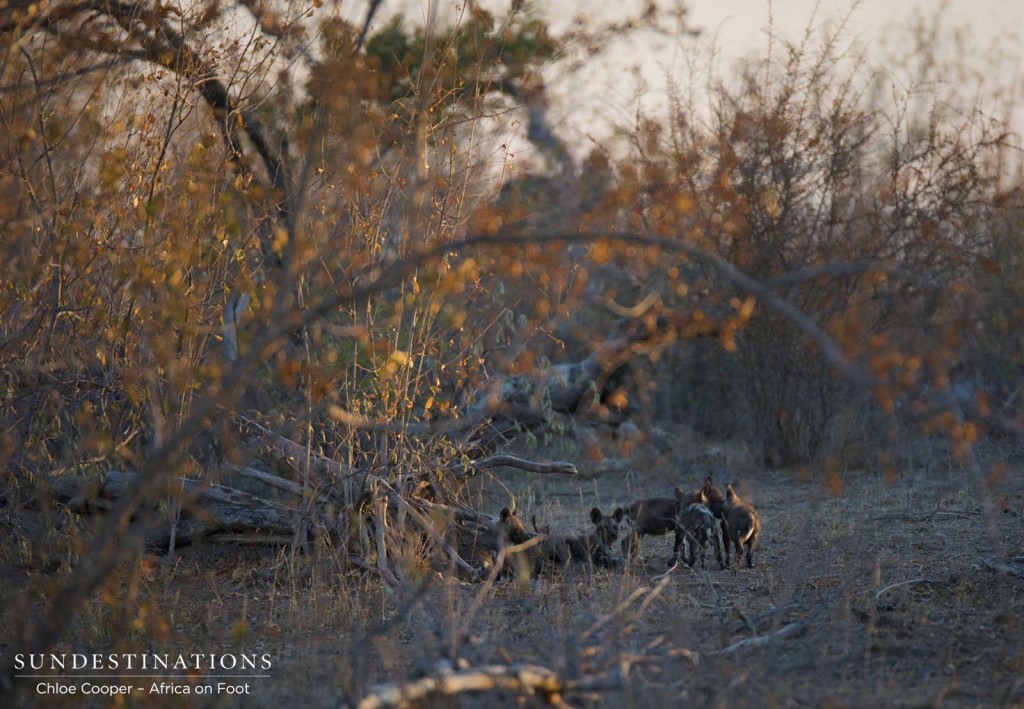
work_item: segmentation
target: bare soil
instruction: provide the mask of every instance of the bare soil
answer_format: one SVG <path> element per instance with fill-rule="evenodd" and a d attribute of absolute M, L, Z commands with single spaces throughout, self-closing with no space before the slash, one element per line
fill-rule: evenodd
<path fill-rule="evenodd" d="M 487 481 L 471 493 L 484 508 L 495 513 L 514 493 L 522 516 L 558 531 L 583 531 L 592 505 L 607 512 L 640 496 L 670 495 L 675 484 L 694 489 L 712 471 L 720 485 L 733 480 L 762 514 L 763 530 L 753 569 L 735 568 L 679 569 L 665 575 L 671 539 L 644 540 L 643 561 L 617 571 L 576 566 L 528 580 L 499 579 L 493 586 L 447 581 L 428 569 L 412 580 L 419 590 L 410 599 L 386 595 L 373 574 L 345 569 L 323 548 L 310 557 L 261 546 L 207 545 L 182 550 L 174 559 L 149 559 L 134 576 L 128 571 L 101 596 L 68 634 L 67 652 L 151 651 L 270 653 L 274 669 L 243 698 L 147 698 L 141 705 L 334 706 L 357 699 L 379 682 L 416 678 L 433 671 L 438 660 L 457 658 L 471 666 L 523 663 L 545 666 L 568 678 L 602 676 L 603 685 L 564 697 L 574 706 L 839 707 L 1024 706 L 1024 580 L 990 569 L 983 558 L 1024 556 L 1024 474 L 1021 461 L 990 450 L 983 469 L 996 472 L 981 480 L 937 449 L 927 449 L 887 472 L 849 471 L 827 477 L 814 470 L 764 471 L 719 448 L 666 457 L 637 455 L 625 470 L 581 462 L 581 476 L 535 476 L 511 472 Z M 3 585 L 3 657 L 10 659 L 15 614 L 31 612 L 40 600 L 23 597 L 33 572 L 8 564 Z M 503 706 L 517 701 L 512 695 L 492 694 L 437 699 L 437 706 Z M 134 577 L 144 612 L 119 616 L 117 601 L 127 595 Z M 20 698 L 24 705 L 67 706 L 68 698 L 41 698 L 26 689 Z"/>

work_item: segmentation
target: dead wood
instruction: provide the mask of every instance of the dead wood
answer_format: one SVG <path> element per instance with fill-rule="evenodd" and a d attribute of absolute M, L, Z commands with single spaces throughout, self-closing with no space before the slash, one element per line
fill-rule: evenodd
<path fill-rule="evenodd" d="M 492 525 L 498 521 L 494 516 L 485 514 L 461 505 L 457 507 L 417 498 L 413 498 L 409 501 L 419 509 L 438 515 L 443 518 L 461 523 L 470 522 L 477 526 Z"/>
<path fill-rule="evenodd" d="M 433 674 L 407 683 L 392 682 L 376 685 L 357 705 L 358 709 L 383 709 L 387 707 L 407 706 L 434 697 L 449 697 L 464 693 L 493 691 L 499 690 L 536 696 L 549 705 L 566 706 L 560 697 L 565 685 L 555 672 L 546 668 L 534 665 L 497 665 L 454 670 L 449 663 L 441 661 Z"/>
<path fill-rule="evenodd" d="M 589 402 L 599 400 L 611 392 L 628 362 L 641 351 L 656 346 L 668 333 L 668 323 L 659 319 L 651 324 L 645 321 L 627 321 L 603 342 L 598 344 L 590 355 L 580 361 L 555 365 L 531 377 L 518 375 L 499 380 L 478 394 L 467 410 L 468 417 L 489 424 L 474 428 L 470 438 L 488 447 L 499 441 L 514 438 L 524 430 L 535 430 L 549 425 L 552 413 L 575 414 Z"/>
<path fill-rule="evenodd" d="M 343 494 L 341 499 L 350 501 L 356 498 L 355 490 L 360 489 L 376 477 L 365 471 L 354 470 L 303 445 L 274 432 L 250 418 L 242 415 L 236 417 L 236 426 L 241 434 L 250 453 L 283 475 L 297 475 L 319 491 L 324 489 L 328 495 L 340 489 Z M 575 464 L 562 461 L 533 461 L 506 454 L 500 454 L 467 463 L 459 462 L 448 464 L 445 469 L 464 478 L 473 477 L 481 471 L 498 467 L 508 467 L 541 474 L 578 474 Z M 408 480 L 399 480 L 397 487 L 403 490 Z M 244 472 L 251 477 L 257 477 L 252 473 Z"/>
<path fill-rule="evenodd" d="M 504 466 L 540 474 L 563 474 L 574 475 L 579 472 L 573 463 L 560 461 L 547 461 L 543 462 L 526 460 L 512 455 L 502 454 L 488 457 L 473 463 L 473 467 L 481 470 Z"/>
<path fill-rule="evenodd" d="M 270 498 L 274 496 L 272 491 L 279 491 L 302 500 L 306 495 L 302 485 L 291 480 L 248 466 L 226 465 L 222 468 L 222 485 L 243 490 L 242 482 L 251 483 L 253 489 L 244 489 L 245 491 L 258 497 Z M 330 503 L 330 498 L 324 494 L 315 495 L 315 500 L 319 503 Z M 254 489 L 262 489 L 260 493 L 253 492 Z"/>
<path fill-rule="evenodd" d="M 172 534 L 176 546 L 192 543 L 216 533 L 239 532 L 275 535 L 293 535 L 298 521 L 298 512 L 235 489 L 202 481 L 177 478 L 171 483 L 181 494 L 180 513 L 175 521 L 166 510 L 161 513 L 168 518 L 157 527 L 148 531 L 145 537 L 146 548 L 165 551 L 171 547 Z M 117 471 L 111 471 L 101 477 L 65 476 L 53 481 L 52 490 L 55 498 L 77 512 L 103 511 L 111 509 L 113 501 L 124 495 L 136 475 Z M 149 509 L 154 510 L 160 506 L 154 502 Z"/>
<path fill-rule="evenodd" d="M 893 583 L 882 588 L 876 593 L 875 598 L 876 602 L 880 600 L 882 596 L 892 590 L 909 585 L 920 584 L 933 584 L 937 582 L 927 577 L 919 577 L 911 579 Z"/>
<path fill-rule="evenodd" d="M 228 541 L 235 537 L 247 543 L 279 544 L 284 537 L 304 545 L 311 537 L 337 536 L 351 561 L 357 557 L 394 586 L 402 586 L 401 569 L 391 567 L 388 552 L 394 519 L 407 520 L 418 533 L 424 535 L 445 561 L 444 568 L 457 570 L 461 577 L 481 581 L 481 571 L 468 562 L 449 542 L 451 525 L 460 534 L 474 537 L 497 524 L 491 516 L 466 510 L 458 510 L 417 496 L 430 481 L 410 472 L 392 479 L 351 468 L 272 431 L 251 418 L 239 415 L 235 423 L 249 451 L 283 476 L 244 465 L 225 465 L 219 472 L 226 484 L 175 478 L 167 488 L 169 495 L 160 493 L 143 502 L 149 529 L 144 533 L 147 549 L 166 551 L 201 540 Z M 136 475 L 116 471 L 96 479 L 64 475 L 53 482 L 54 496 L 73 510 L 84 513 L 113 510 Z M 469 464 L 459 462 L 464 478 L 501 466 L 543 473 L 575 474 L 576 468 L 571 463 L 556 461 L 532 461 L 510 455 L 495 455 Z M 347 549 L 360 530 L 344 522 L 359 518 L 368 523 L 376 539 L 361 546 L 362 553 Z"/>
<path fill-rule="evenodd" d="M 458 554 L 445 540 L 441 534 L 434 526 L 430 520 L 413 507 L 385 481 L 377 478 L 376 483 L 385 489 L 398 507 L 405 511 L 416 523 L 434 542 L 459 569 L 470 575 L 471 578 L 477 578 L 477 571 Z"/>
<path fill-rule="evenodd" d="M 717 651 L 707 653 L 713 655 L 727 655 L 748 649 L 762 647 L 771 643 L 802 631 L 807 625 L 806 621 L 799 621 L 784 626 L 773 632 L 766 635 L 741 640 Z"/>
<path fill-rule="evenodd" d="M 1010 575 L 1020 579 L 1024 580 L 1024 564 L 1016 558 L 1008 560 L 993 556 L 983 556 L 980 561 L 987 567 L 996 571 Z"/>
<path fill-rule="evenodd" d="M 297 474 L 316 489 L 328 484 L 334 484 L 341 481 L 351 485 L 351 480 L 356 477 L 365 477 L 365 475 L 351 469 L 347 466 L 320 454 L 306 446 L 295 442 L 267 428 L 249 417 L 238 415 L 235 419 L 236 427 L 243 437 L 246 448 L 254 456 L 284 475 Z"/>

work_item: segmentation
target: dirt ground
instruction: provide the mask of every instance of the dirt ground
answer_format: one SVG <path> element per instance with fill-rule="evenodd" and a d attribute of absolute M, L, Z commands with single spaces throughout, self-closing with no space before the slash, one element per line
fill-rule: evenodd
<path fill-rule="evenodd" d="M 763 529 L 754 569 L 678 569 L 664 577 L 670 539 L 644 540 L 643 561 L 618 571 L 578 566 L 529 580 L 499 579 L 493 586 L 445 581 L 427 571 L 417 582 L 420 591 L 410 598 L 387 597 L 373 575 L 344 569 L 323 550 L 311 558 L 261 546 L 207 545 L 184 550 L 174 559 L 150 559 L 139 576 L 145 618 L 118 618 L 109 592 L 70 630 L 67 650 L 186 651 L 213 646 L 223 651 L 271 653 L 274 669 L 244 698 L 146 700 L 141 706 L 273 706 L 295 702 L 311 706 L 336 706 L 357 700 L 378 682 L 416 678 L 433 671 L 439 659 L 456 659 L 471 666 L 517 663 L 541 665 L 571 679 L 600 677 L 601 681 L 564 697 L 573 706 L 829 707 L 1024 706 L 1024 580 L 991 569 L 982 562 L 988 554 L 1008 558 L 1024 556 L 1024 467 L 1021 460 L 995 450 L 986 453 L 983 481 L 931 448 L 917 456 L 905 456 L 891 472 L 850 471 L 831 478 L 827 490 L 816 470 L 765 471 L 717 448 L 663 458 L 649 457 L 639 468 L 580 463 L 581 476 L 540 476 L 508 471 L 473 492 L 487 512 L 495 512 L 515 494 L 522 515 L 556 531 L 582 531 L 592 505 L 607 512 L 640 496 L 670 495 L 675 484 L 694 489 L 710 471 L 722 485 L 731 479 L 762 514 Z M 3 587 L 3 636 L 9 638 L 14 613 L 25 612 L 26 571 L 8 566 Z M 436 706 L 540 705 L 540 699 L 490 694 L 437 699 Z M 67 698 L 41 698 L 26 690 L 19 699 L 21 705 L 68 706 Z M 2 644 L 5 660 L 13 648 L 9 639 Z"/>

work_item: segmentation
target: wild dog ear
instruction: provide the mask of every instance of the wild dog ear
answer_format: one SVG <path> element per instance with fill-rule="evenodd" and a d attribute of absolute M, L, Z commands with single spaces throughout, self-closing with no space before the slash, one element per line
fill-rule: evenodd
<path fill-rule="evenodd" d="M 621 507 L 620 508 L 616 508 L 611 517 L 617 522 L 621 522 L 625 513 Z"/>
<path fill-rule="evenodd" d="M 500 519 L 502 522 L 507 521 L 512 517 L 513 511 L 508 507 L 504 507 L 501 511 L 500 515 Z"/>
<path fill-rule="evenodd" d="M 680 487 L 676 487 L 674 491 L 675 496 L 677 501 L 681 502 L 685 500 L 686 496 L 686 492 Z"/>
<path fill-rule="evenodd" d="M 591 509 L 590 515 L 591 519 L 594 524 L 598 524 L 601 520 L 603 516 L 600 510 L 596 507 Z"/>
<path fill-rule="evenodd" d="M 726 492 L 726 501 L 733 502 L 737 497 L 732 485 L 731 483 L 727 485 Z"/>

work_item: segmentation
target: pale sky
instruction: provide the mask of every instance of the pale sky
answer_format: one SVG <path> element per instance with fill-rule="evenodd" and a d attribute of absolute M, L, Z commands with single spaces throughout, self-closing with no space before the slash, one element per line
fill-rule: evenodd
<path fill-rule="evenodd" d="M 1019 37 L 1024 21 L 1024 3 L 1020 0 L 921 0 L 916 2 L 901 0 L 863 0 L 858 3 L 848 0 L 776 0 L 772 5 L 776 24 L 781 30 L 797 33 L 805 26 L 817 6 L 819 22 L 841 17 L 853 10 L 851 26 L 866 39 L 879 34 L 889 25 L 906 22 L 916 8 L 931 16 L 944 6 L 946 15 L 952 25 L 968 25 L 982 43 L 999 36 Z M 711 31 L 721 28 L 720 34 L 726 44 L 743 46 L 760 36 L 760 29 L 767 24 L 769 3 L 765 0 L 687 0 L 691 20 L 698 26 Z"/>
<path fill-rule="evenodd" d="M 588 142 L 602 142 L 614 125 L 624 127 L 635 121 L 637 111 L 655 112 L 667 101 L 665 87 L 670 82 L 683 82 L 697 57 L 697 70 L 726 74 L 738 58 L 750 56 L 766 45 L 770 8 L 776 35 L 794 40 L 801 38 L 809 24 L 816 29 L 834 26 L 838 20 L 849 14 L 844 39 L 866 46 L 865 57 L 872 71 L 891 72 L 895 84 L 906 86 L 890 59 L 899 53 L 917 9 L 930 18 L 942 11 L 942 26 L 951 37 L 955 30 L 964 35 L 962 49 L 953 56 L 938 59 L 965 59 L 975 76 L 948 76 L 949 86 L 966 94 L 996 92 L 995 85 L 1014 83 L 1020 87 L 1024 59 L 1021 38 L 1024 27 L 1024 0 L 921 0 L 912 3 L 899 0 L 774 0 L 684 0 L 689 24 L 703 31 L 699 40 L 641 27 L 622 35 L 609 35 L 600 53 L 587 57 L 584 67 L 568 74 L 560 73 L 560 67 L 551 67 L 549 90 L 563 99 L 561 106 L 553 106 L 552 117 L 564 130 L 564 136 L 578 147 Z M 639 12 L 645 0 L 554 0 L 533 5 L 556 32 L 570 28 L 575 18 L 588 18 L 588 24 L 612 23 Z M 669 13 L 679 0 L 656 0 L 659 7 Z M 709 57 L 713 45 L 719 52 L 712 66 L 698 66 Z M 998 64 L 998 77 L 989 68 Z"/>
<path fill-rule="evenodd" d="M 641 20 L 649 0 L 531 0 L 529 10 L 545 20 L 555 36 L 572 37 L 571 30 L 583 28 L 600 39 L 588 45 L 578 40 L 563 47 L 565 55 L 544 70 L 550 105 L 548 122 L 578 158 L 584 156 L 597 144 L 612 150 L 619 143 L 611 137 L 617 129 L 630 130 L 640 114 L 656 117 L 668 106 L 669 86 L 686 83 L 688 73 L 703 72 L 727 76 L 738 58 L 749 56 L 767 43 L 765 30 L 771 10 L 777 35 L 797 40 L 810 23 L 816 29 L 834 25 L 837 19 L 851 13 L 843 39 L 866 46 L 865 58 L 871 72 L 891 73 L 894 86 L 906 86 L 891 60 L 905 38 L 916 9 L 932 17 L 943 8 L 944 26 L 951 35 L 955 27 L 968 32 L 954 59 L 966 58 L 971 73 L 939 78 L 951 88 L 985 101 L 992 97 L 1011 96 L 1002 86 L 1014 84 L 1013 96 L 1022 95 L 1024 0 L 861 0 L 774 0 L 683 0 L 689 25 L 703 30 L 698 40 L 680 31 L 672 17 L 681 0 L 655 0 L 661 20 L 656 27 Z M 493 159 L 506 166 L 520 163 L 525 170 L 532 151 L 525 139 L 524 117 L 511 113 L 505 126 L 492 125 L 487 143 L 494 143 Z M 383 4 L 375 24 L 379 29 L 395 12 L 402 12 L 410 22 L 423 22 L 433 8 L 440 23 L 451 22 L 466 6 L 457 0 L 393 0 Z M 365 16 L 365 2 L 342 3 L 342 13 L 357 22 Z M 503 14 L 513 0 L 478 0 L 481 5 Z M 992 72 L 990 55 L 999 52 L 998 71 Z M 1024 124 L 1024 116 L 1014 115 L 1015 125 Z M 1003 104 L 1016 105 L 1016 99 L 1003 100 Z"/>

